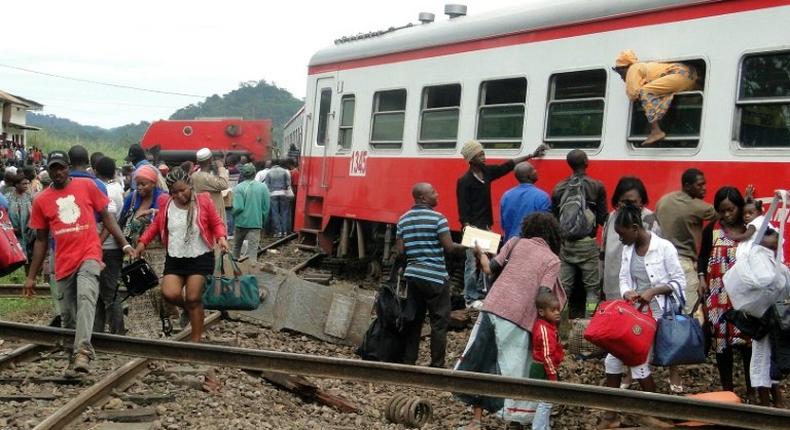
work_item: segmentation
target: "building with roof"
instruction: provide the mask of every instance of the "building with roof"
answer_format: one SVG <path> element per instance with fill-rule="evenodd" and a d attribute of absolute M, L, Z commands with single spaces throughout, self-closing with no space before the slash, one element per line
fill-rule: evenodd
<path fill-rule="evenodd" d="M 39 130 L 38 127 L 27 125 L 26 120 L 27 111 L 37 111 L 43 109 L 43 105 L 35 101 L 11 94 L 4 91 L 0 90 L 0 111 L 2 111 L 2 121 L 0 121 L 0 143 L 26 144 L 26 132 Z"/>

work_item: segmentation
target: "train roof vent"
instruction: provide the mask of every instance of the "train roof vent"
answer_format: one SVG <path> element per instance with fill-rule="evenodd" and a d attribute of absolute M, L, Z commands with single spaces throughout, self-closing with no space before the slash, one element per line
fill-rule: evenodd
<path fill-rule="evenodd" d="M 426 24 L 434 22 L 435 18 L 435 14 L 427 12 L 420 12 L 418 16 L 418 20 L 423 24 Z"/>
<path fill-rule="evenodd" d="M 451 19 L 467 15 L 467 6 L 459 4 L 446 4 L 444 8 L 444 13 L 450 17 Z"/>

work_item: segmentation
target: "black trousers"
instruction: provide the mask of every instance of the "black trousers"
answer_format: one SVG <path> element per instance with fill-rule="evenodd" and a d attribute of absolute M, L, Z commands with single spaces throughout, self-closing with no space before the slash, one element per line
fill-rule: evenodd
<path fill-rule="evenodd" d="M 430 339 L 430 366 L 443 368 L 445 364 L 447 337 L 447 330 L 449 323 L 451 309 L 449 288 L 445 285 L 441 285 L 420 279 L 410 278 L 408 282 L 408 294 L 414 298 L 416 306 L 415 319 L 405 327 L 404 334 L 406 341 L 404 356 L 404 364 L 415 364 L 418 357 L 421 331 L 426 312 L 428 313 L 431 328 Z"/>

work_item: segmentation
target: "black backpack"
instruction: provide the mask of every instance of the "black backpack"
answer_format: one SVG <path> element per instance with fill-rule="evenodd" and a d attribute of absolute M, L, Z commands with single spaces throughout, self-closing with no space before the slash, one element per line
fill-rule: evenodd
<path fill-rule="evenodd" d="M 596 225 L 594 215 L 587 205 L 584 184 L 584 179 L 582 176 L 574 175 L 567 182 L 559 204 L 559 220 L 560 231 L 564 239 L 573 241 L 588 237 L 593 231 Z"/>
<path fill-rule="evenodd" d="M 407 324 L 415 320 L 416 305 L 412 296 L 403 294 L 407 291 L 406 282 L 402 275 L 405 264 L 401 263 L 393 266 L 389 280 L 381 284 L 375 301 L 376 317 L 372 322 L 364 337 L 361 345 L 357 348 L 356 353 L 364 360 L 402 363 L 406 344 L 403 331 Z"/>

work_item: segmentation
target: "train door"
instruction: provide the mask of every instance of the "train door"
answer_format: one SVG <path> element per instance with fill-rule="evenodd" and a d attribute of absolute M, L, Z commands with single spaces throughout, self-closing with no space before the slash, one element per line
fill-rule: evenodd
<path fill-rule="evenodd" d="M 335 77 L 317 78 L 313 102 L 310 111 L 305 112 L 306 117 L 305 126 L 306 136 L 304 147 L 307 153 L 306 161 L 302 163 L 305 192 L 297 194 L 297 216 L 295 222 L 295 227 L 299 232 L 301 244 L 321 246 L 326 251 L 331 250 L 331 241 L 324 239 L 321 233 L 325 224 L 324 209 L 324 198 L 329 187 L 331 163 L 327 156 L 331 154 L 330 143 L 334 118 L 333 101 L 335 89 Z"/>
<path fill-rule="evenodd" d="M 324 196 L 329 185 L 330 178 L 329 171 L 330 167 L 328 157 L 330 153 L 332 124 L 335 115 L 333 109 L 334 77 L 317 79 L 313 112 L 309 112 L 312 119 L 309 125 L 311 129 L 311 138 L 309 143 L 312 161 L 308 187 L 308 194 Z"/>

